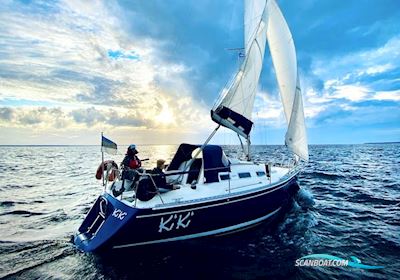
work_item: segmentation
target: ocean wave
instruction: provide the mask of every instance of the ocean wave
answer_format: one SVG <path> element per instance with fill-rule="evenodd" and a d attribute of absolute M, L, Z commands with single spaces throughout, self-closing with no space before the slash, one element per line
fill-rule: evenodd
<path fill-rule="evenodd" d="M 380 278 L 397 279 L 400 271 L 393 262 L 397 259 L 400 246 L 399 232 L 400 186 L 400 146 L 382 145 L 377 152 L 365 146 L 314 146 L 310 145 L 311 160 L 299 175 L 301 188 L 294 206 L 274 228 L 266 225 L 249 230 L 245 237 L 232 235 L 230 241 L 224 241 L 226 237 L 200 241 L 203 246 L 197 246 L 198 250 L 178 249 L 180 245 L 176 244 L 160 258 L 156 249 L 152 254 L 143 249 L 143 254 L 136 255 L 137 265 L 132 267 L 133 254 L 114 253 L 112 259 L 79 253 L 64 235 L 74 232 L 102 190 L 93 177 L 92 171 L 98 167 L 98 147 L 56 147 L 46 148 L 30 147 L 30 161 L 20 160 L 17 166 L 13 155 L 0 159 L 6 170 L 14 169 L 16 175 L 12 177 L 0 175 L 0 190 L 4 194 L 0 204 L 0 220 L 3 238 L 14 242 L 0 241 L 0 277 L 31 279 L 74 278 L 84 279 L 109 278 L 146 278 L 148 271 L 160 271 L 159 279 L 165 271 L 183 275 L 201 270 L 200 278 L 208 273 L 215 276 L 213 268 L 229 277 L 235 274 L 237 278 L 248 278 L 250 272 L 262 279 L 286 279 L 290 278 L 307 279 L 341 278 L 358 279 L 364 278 L 375 279 Z M 295 270 L 294 259 L 308 254 L 321 252 L 336 255 L 352 253 L 364 260 L 387 266 L 381 274 L 367 275 L 353 269 L 329 270 L 324 268 Z M 266 146 L 254 147 L 253 154 L 261 159 L 273 154 L 273 148 Z M 160 155 L 153 146 L 141 147 L 141 154 L 153 159 Z M 78 165 L 78 177 L 70 176 L 70 167 Z M 47 169 L 37 170 L 34 166 L 46 166 L 50 162 L 53 167 L 50 173 Z M 56 158 L 61 153 L 65 158 L 65 164 L 58 166 Z M 26 240 L 33 237 L 42 241 L 22 242 L 16 239 Z M 227 146 L 227 153 L 241 148 Z M 23 153 L 16 148 L 8 148 L 16 154 Z M 50 236 L 61 240 L 43 240 Z M 197 254 L 195 263 L 192 256 L 194 250 Z M 218 256 L 213 256 L 215 251 L 219 251 Z M 365 257 L 362 252 L 367 252 Z"/>
<path fill-rule="evenodd" d="M 17 203 L 13 201 L 2 201 L 1 203 L 0 201 L 0 206 L 11 207 L 9 206 L 13 206 Z"/>
<path fill-rule="evenodd" d="M 34 200 L 27 202 L 29 201 L 10 201 L 12 200 L 8 201 L 7 200 L 5 201 L 0 202 L 0 206 L 7 207 L 16 206 L 14 205 L 23 204 L 27 204 L 44 203 L 44 201 L 42 200 Z"/>
<path fill-rule="evenodd" d="M 386 198 L 373 196 L 376 194 L 359 193 L 355 193 L 357 194 L 350 195 L 348 201 L 352 202 L 363 203 L 373 204 L 380 205 L 395 205 L 399 204 L 399 200 L 394 197 L 392 198 Z"/>
<path fill-rule="evenodd" d="M 333 180 L 345 179 L 346 177 L 346 176 L 333 173 L 323 172 L 313 171 L 315 172 L 309 173 L 304 173 L 311 176 L 314 178 L 320 179 Z"/>
<path fill-rule="evenodd" d="M 315 201 L 312 193 L 309 191 L 303 188 L 301 188 L 295 197 L 295 199 L 300 206 L 305 209 L 309 208 L 315 205 Z"/>
<path fill-rule="evenodd" d="M 44 241 L 26 242 L 8 242 L 0 241 L 0 255 L 4 261 L 2 263 L 2 270 L 0 270 L 0 278 L 8 278 L 16 276 L 24 278 L 24 274 L 37 267 L 54 261 L 72 254 L 74 251 L 70 244 L 65 241 L 61 241 L 43 240 Z M 25 278 L 31 278 L 28 274 Z"/>
<path fill-rule="evenodd" d="M 69 219 L 68 215 L 61 209 L 60 209 L 50 213 L 49 213 L 41 219 L 42 220 L 40 221 L 46 225 L 48 225 L 52 223 L 59 223 L 65 221 Z"/>
<path fill-rule="evenodd" d="M 3 186 L 0 189 L 16 189 L 27 188 L 31 188 L 35 186 L 31 184 L 23 184 L 19 185 L 13 184 L 7 184 Z"/>
<path fill-rule="evenodd" d="M 27 217 L 39 215 L 43 215 L 46 213 L 37 212 L 33 212 L 25 210 L 13 210 L 15 211 L 11 211 L 0 214 L 0 216 L 13 215 L 21 215 L 25 217 Z"/>

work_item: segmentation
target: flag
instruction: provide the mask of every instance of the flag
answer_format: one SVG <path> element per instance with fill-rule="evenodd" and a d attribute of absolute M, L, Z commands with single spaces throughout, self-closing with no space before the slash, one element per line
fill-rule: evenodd
<path fill-rule="evenodd" d="M 102 135 L 102 142 L 101 144 L 102 148 L 102 152 L 105 152 L 109 154 L 117 154 L 117 144 L 112 141 L 108 139 Z"/>

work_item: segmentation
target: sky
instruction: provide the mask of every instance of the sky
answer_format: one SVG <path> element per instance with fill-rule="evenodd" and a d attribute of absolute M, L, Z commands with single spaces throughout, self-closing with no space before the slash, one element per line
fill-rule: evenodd
<path fill-rule="evenodd" d="M 22 1 L 3 0 L 0 9 L 0 144 L 99 144 L 100 131 L 119 144 L 177 144 L 183 142 L 202 143 L 216 126 L 210 119 L 210 110 L 222 89 L 234 74 L 239 65 L 238 53 L 228 49 L 243 47 L 243 2 L 238 0 L 170 1 L 158 0 L 136 1 L 61 1 Z M 291 30 L 296 47 L 309 144 L 334 144 L 400 141 L 400 0 L 301 0 L 277 0 Z M 283 144 L 286 126 L 270 55 L 267 47 L 253 114 L 254 126 L 251 137 L 254 144 Z M 238 144 L 237 137 L 223 128 L 214 139 L 215 144 Z"/>

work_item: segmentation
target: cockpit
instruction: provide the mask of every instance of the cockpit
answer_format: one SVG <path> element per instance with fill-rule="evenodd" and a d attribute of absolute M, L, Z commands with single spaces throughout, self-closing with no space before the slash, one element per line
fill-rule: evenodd
<path fill-rule="evenodd" d="M 201 151 L 201 145 L 181 144 L 166 171 L 166 174 L 172 174 L 181 172 L 184 173 L 171 176 L 167 176 L 167 181 L 183 184 L 191 184 L 199 182 L 207 183 L 216 182 L 218 181 L 218 174 L 221 172 L 226 172 L 230 171 L 230 164 L 225 154 L 220 146 L 212 145 L 206 145 Z"/>
<path fill-rule="evenodd" d="M 207 145 L 203 147 L 199 145 L 181 144 L 171 161 L 171 162 L 161 174 L 155 174 L 150 170 L 133 170 L 135 175 L 128 178 L 124 178 L 119 181 L 115 181 L 110 187 L 110 190 L 115 197 L 124 196 L 126 200 L 128 195 L 128 197 L 137 198 L 142 201 L 147 201 L 154 197 L 155 195 L 188 186 L 195 189 L 198 183 L 205 184 L 212 183 L 220 181 L 220 175 L 230 171 L 230 162 L 220 146 L 212 145 Z M 160 186 L 159 182 L 163 182 Z"/>

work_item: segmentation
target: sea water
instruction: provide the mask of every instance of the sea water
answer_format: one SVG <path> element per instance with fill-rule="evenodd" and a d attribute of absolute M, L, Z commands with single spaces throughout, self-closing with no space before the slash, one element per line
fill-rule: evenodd
<path fill-rule="evenodd" d="M 366 144 L 362 145 L 310 145 L 310 160 L 299 176 L 300 189 L 291 208 L 275 224 L 261 225 L 241 234 L 168 245 L 154 248 L 111 252 L 100 255 L 79 252 L 69 240 L 102 190 L 101 184 L 94 175 L 101 158 L 98 146 L 0 146 L 0 277 L 28 279 L 150 279 L 154 278 L 183 279 L 243 278 L 248 279 L 400 279 L 400 144 Z M 328 254 L 347 259 L 354 256 L 365 264 L 385 266 L 377 270 L 365 270 L 347 267 L 295 267 L 296 259 L 309 254 Z M 153 168 L 157 159 L 171 160 L 177 146 L 139 146 L 139 157 L 151 159 L 143 163 L 145 167 Z M 252 152 L 254 159 L 262 161 L 275 161 L 286 158 L 285 148 L 281 146 L 254 146 Z M 235 146 L 224 147 L 228 155 L 240 155 L 240 149 Z M 115 156 L 105 156 L 120 162 L 123 156 L 123 152 Z"/>

